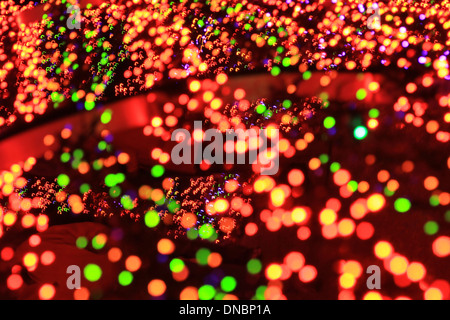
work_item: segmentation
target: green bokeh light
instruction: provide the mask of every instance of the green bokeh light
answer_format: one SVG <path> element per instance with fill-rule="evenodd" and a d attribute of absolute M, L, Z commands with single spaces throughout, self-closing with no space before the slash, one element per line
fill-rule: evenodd
<path fill-rule="evenodd" d="M 231 276 L 227 276 L 222 279 L 220 284 L 223 291 L 228 292 L 229 292 L 233 291 L 236 287 L 237 283 L 235 278 Z"/>
<path fill-rule="evenodd" d="M 168 204 L 167 205 L 168 210 L 172 213 L 174 213 L 178 212 L 181 207 L 179 203 L 178 203 L 174 200 L 170 200 Z"/>
<path fill-rule="evenodd" d="M 145 215 L 144 220 L 147 227 L 152 228 L 156 227 L 159 223 L 160 222 L 160 218 L 158 214 L 155 210 L 150 210 L 152 211 L 148 211 Z"/>
<path fill-rule="evenodd" d="M 271 118 L 273 114 L 274 113 L 270 110 L 266 110 L 264 113 L 264 117 L 267 119 Z"/>
<path fill-rule="evenodd" d="M 81 193 L 85 193 L 89 191 L 90 189 L 90 185 L 86 183 L 83 183 L 80 187 L 80 191 Z"/>
<path fill-rule="evenodd" d="M 161 177 L 164 173 L 165 170 L 163 166 L 161 165 L 156 165 L 152 167 L 151 172 L 152 176 L 156 178 L 157 178 Z"/>
<path fill-rule="evenodd" d="M 122 205 L 125 209 L 130 210 L 134 208 L 134 204 L 133 201 L 129 195 L 125 195 L 121 197 L 121 201 L 120 199 Z"/>
<path fill-rule="evenodd" d="M 198 237 L 198 233 L 197 229 L 193 228 L 191 228 L 187 231 L 186 235 L 187 234 L 188 239 L 193 240 L 197 238 Z"/>
<path fill-rule="evenodd" d="M 386 186 L 385 188 L 384 186 L 384 194 L 389 197 L 393 196 L 395 193 L 396 192 L 392 191 Z"/>
<path fill-rule="evenodd" d="M 70 159 L 70 154 L 67 152 L 63 153 L 62 153 L 60 158 L 61 160 L 61 162 L 65 163 L 69 161 Z"/>
<path fill-rule="evenodd" d="M 291 65 L 291 61 L 289 57 L 285 57 L 282 61 L 282 65 L 285 67 L 289 67 Z"/>
<path fill-rule="evenodd" d="M 310 71 L 305 71 L 302 76 L 304 80 L 309 80 L 311 78 L 312 74 Z"/>
<path fill-rule="evenodd" d="M 440 203 L 439 196 L 435 194 L 433 195 L 431 195 L 429 201 L 431 206 L 435 206 L 434 207 L 439 205 Z"/>
<path fill-rule="evenodd" d="M 380 112 L 379 111 L 378 109 L 373 108 L 369 110 L 369 117 L 372 118 L 376 118 L 378 117 Z"/>
<path fill-rule="evenodd" d="M 210 238 L 213 234 L 214 232 L 214 228 L 209 224 L 205 224 L 199 227 L 199 235 L 202 239 L 206 239 Z"/>
<path fill-rule="evenodd" d="M 113 186 L 115 187 L 111 187 L 109 191 L 109 195 L 114 198 L 116 198 L 120 196 L 121 192 L 121 188 L 118 186 Z"/>
<path fill-rule="evenodd" d="M 409 211 L 411 207 L 411 204 L 409 200 L 405 198 L 398 198 L 394 203 L 395 210 L 402 213 Z"/>
<path fill-rule="evenodd" d="M 95 160 L 92 165 L 94 169 L 94 170 L 98 170 L 102 169 L 103 165 L 101 161 L 97 160 Z"/>
<path fill-rule="evenodd" d="M 268 44 L 271 46 L 274 46 L 272 45 L 276 44 L 276 40 L 277 40 L 275 36 L 271 36 L 268 40 Z"/>
<path fill-rule="evenodd" d="M 103 237 L 99 237 L 97 234 L 92 240 L 92 247 L 97 250 L 99 250 L 103 248 L 105 246 L 106 242 Z"/>
<path fill-rule="evenodd" d="M 57 183 L 62 187 L 66 187 L 70 182 L 70 178 L 65 174 L 60 174 L 57 178 Z"/>
<path fill-rule="evenodd" d="M 123 286 L 127 286 L 131 284 L 133 280 L 133 274 L 130 272 L 126 270 L 124 270 L 119 274 L 118 279 L 119 284 Z"/>
<path fill-rule="evenodd" d="M 82 249 L 83 249 L 87 246 L 88 242 L 87 238 L 83 236 L 81 236 L 76 239 L 76 244 L 77 248 Z"/>
<path fill-rule="evenodd" d="M 274 66 L 271 70 L 271 75 L 273 76 L 277 76 L 279 75 L 281 71 L 279 67 L 278 66 Z"/>
<path fill-rule="evenodd" d="M 105 177 L 104 182 L 105 180 L 105 185 L 109 187 L 115 186 L 116 184 L 115 174 L 109 174 Z"/>
<path fill-rule="evenodd" d="M 104 141 L 100 141 L 98 144 L 98 149 L 102 151 L 106 149 L 107 147 L 107 143 Z"/>
<path fill-rule="evenodd" d="M 320 160 L 322 164 L 324 164 L 328 162 L 329 160 L 329 156 L 326 154 L 321 154 L 319 157 Z"/>
<path fill-rule="evenodd" d="M 433 221 L 427 221 L 424 226 L 424 230 L 427 235 L 433 235 L 437 233 L 439 229 L 439 226 L 437 222 Z"/>
<path fill-rule="evenodd" d="M 102 270 L 98 265 L 94 264 L 89 264 L 85 266 L 84 271 L 84 275 L 87 280 L 91 282 L 95 282 L 99 280 L 101 278 L 102 274 Z"/>
<path fill-rule="evenodd" d="M 265 300 L 265 292 L 267 288 L 267 286 L 261 285 L 263 286 L 259 286 L 256 290 L 255 298 L 258 300 Z"/>
<path fill-rule="evenodd" d="M 84 155 L 84 151 L 80 149 L 75 149 L 77 150 L 74 150 L 73 154 L 75 159 L 82 159 Z"/>
<path fill-rule="evenodd" d="M 367 91 L 364 89 L 359 89 L 356 93 L 356 98 L 359 100 L 363 100 L 365 99 L 367 95 Z"/>
<path fill-rule="evenodd" d="M 259 114 L 261 114 L 265 112 L 267 108 L 266 107 L 264 104 L 259 104 L 256 108 L 256 112 Z"/>
<path fill-rule="evenodd" d="M 94 109 L 95 105 L 95 102 L 91 101 L 85 101 L 85 109 L 89 111 L 93 109 Z"/>
<path fill-rule="evenodd" d="M 222 292 L 217 292 L 215 295 L 214 300 L 223 300 L 225 298 L 226 294 Z"/>
<path fill-rule="evenodd" d="M 208 258 L 211 253 L 211 252 L 209 249 L 205 248 L 200 248 L 196 253 L 196 259 L 198 264 L 201 265 L 207 265 L 208 263 Z"/>
<path fill-rule="evenodd" d="M 367 136 L 368 132 L 367 128 L 363 126 L 357 126 L 354 130 L 354 137 L 359 140 L 361 140 L 365 138 Z"/>
<path fill-rule="evenodd" d="M 262 269 L 262 263 L 257 259 L 252 259 L 247 262 L 247 269 L 250 274 L 255 274 L 259 273 Z"/>
<path fill-rule="evenodd" d="M 290 100 L 286 99 L 285 101 L 284 99 L 282 106 L 283 104 L 283 107 L 287 109 L 291 107 L 292 106 L 292 102 Z"/>
<path fill-rule="evenodd" d="M 179 273 L 180 272 L 184 269 L 185 265 L 183 261 L 181 259 L 175 258 L 176 259 L 172 259 L 169 266 L 171 271 L 175 273 Z"/>
<path fill-rule="evenodd" d="M 335 172 L 339 170 L 341 166 L 340 165 L 338 162 L 333 162 L 332 164 L 331 162 L 330 168 L 331 172 Z"/>
<path fill-rule="evenodd" d="M 330 129 L 335 126 L 336 122 L 334 118 L 330 116 L 329 116 L 325 118 L 323 122 L 324 126 L 326 129 Z"/>
<path fill-rule="evenodd" d="M 210 300 L 214 298 L 216 291 L 213 286 L 209 285 L 204 285 L 200 287 L 198 291 L 199 299 L 202 300 Z"/>
<path fill-rule="evenodd" d="M 358 185 L 357 181 L 352 180 L 350 181 L 349 181 L 347 185 L 348 189 L 352 191 L 352 192 L 356 192 L 357 188 L 358 190 Z"/>
<path fill-rule="evenodd" d="M 102 113 L 101 118 L 101 122 L 104 124 L 106 124 L 110 122 L 112 118 L 112 114 L 111 110 L 106 110 Z"/>

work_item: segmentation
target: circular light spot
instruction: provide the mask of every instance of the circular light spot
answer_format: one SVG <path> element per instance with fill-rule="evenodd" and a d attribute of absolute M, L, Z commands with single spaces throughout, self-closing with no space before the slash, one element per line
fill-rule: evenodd
<path fill-rule="evenodd" d="M 36 254 L 31 252 L 29 252 L 25 254 L 23 258 L 23 262 L 26 267 L 30 268 L 34 267 L 37 263 L 38 262 L 38 258 Z"/>
<path fill-rule="evenodd" d="M 166 290 L 166 285 L 164 281 L 159 279 L 154 279 L 150 281 L 148 285 L 148 292 L 151 296 L 158 297 L 164 294 Z"/>
<path fill-rule="evenodd" d="M 407 270 L 408 264 L 408 262 L 406 258 L 398 255 L 399 256 L 394 256 L 390 261 L 389 266 L 391 270 L 392 273 L 396 275 L 400 275 L 404 274 Z"/>
<path fill-rule="evenodd" d="M 140 258 L 138 256 L 132 255 L 125 260 L 125 266 L 128 271 L 133 272 L 134 272 L 140 269 L 142 263 Z"/>
<path fill-rule="evenodd" d="M 39 290 L 39 296 L 40 300 L 51 300 L 54 296 L 56 291 L 54 286 L 50 284 L 45 284 L 41 286 Z"/>
<path fill-rule="evenodd" d="M 441 291 L 437 288 L 432 287 L 428 289 L 427 289 L 424 294 L 424 299 L 427 300 L 441 300 L 443 299 L 443 295 Z"/>
<path fill-rule="evenodd" d="M 353 274 L 349 273 L 345 273 L 341 275 L 339 279 L 340 286 L 345 289 L 349 289 L 353 287 L 355 285 L 356 281 L 355 277 Z"/>
<path fill-rule="evenodd" d="M 165 170 L 163 166 L 161 165 L 156 165 L 152 167 L 151 172 L 152 176 L 156 178 L 158 178 L 162 176 L 164 174 Z"/>
<path fill-rule="evenodd" d="M 280 278 L 282 274 L 282 269 L 280 265 L 276 264 L 272 264 L 268 266 L 266 270 L 266 275 L 267 279 L 271 280 L 275 280 Z"/>
<path fill-rule="evenodd" d="M 180 296 L 180 300 L 197 300 L 199 299 L 198 292 L 197 288 L 190 286 L 188 286 L 181 291 Z"/>
<path fill-rule="evenodd" d="M 322 225 L 330 225 L 335 222 L 335 221 L 337 217 L 336 213 L 334 210 L 326 208 L 321 211 L 319 215 L 319 220 Z"/>
<path fill-rule="evenodd" d="M 65 174 L 60 174 L 57 178 L 57 182 L 60 186 L 64 188 L 65 187 L 70 183 L 70 178 Z"/>
<path fill-rule="evenodd" d="M 405 198 L 399 198 L 394 202 L 394 206 L 397 212 L 403 213 L 409 211 L 411 207 L 411 204 L 409 200 Z"/>
<path fill-rule="evenodd" d="M 310 265 L 307 265 L 302 268 L 299 273 L 299 278 L 302 282 L 307 283 L 312 281 L 316 278 L 317 274 L 317 271 L 315 267 Z"/>
<path fill-rule="evenodd" d="M 95 282 L 99 280 L 101 278 L 102 274 L 102 270 L 98 265 L 94 264 L 89 264 L 85 266 L 84 271 L 84 275 L 87 280 L 91 282 Z"/>
<path fill-rule="evenodd" d="M 302 171 L 298 169 L 293 169 L 289 172 L 288 177 L 288 181 L 290 185 L 295 186 L 293 187 L 300 186 L 304 181 L 304 175 Z"/>
<path fill-rule="evenodd" d="M 422 263 L 417 262 L 413 262 L 408 266 L 407 271 L 407 275 L 408 279 L 414 282 L 417 282 L 421 280 L 425 277 L 426 273 L 426 270 Z"/>
<path fill-rule="evenodd" d="M 11 274 L 7 279 L 6 283 L 9 290 L 16 290 L 20 288 L 23 284 L 23 280 L 21 276 L 17 274 Z"/>
<path fill-rule="evenodd" d="M 144 221 L 147 227 L 152 228 L 156 227 L 159 223 L 160 222 L 160 218 L 157 212 L 153 210 L 149 211 L 145 214 Z"/>
<path fill-rule="evenodd" d="M 127 286 L 131 284 L 133 280 L 133 274 L 129 271 L 125 270 L 121 272 L 120 273 L 118 276 L 118 281 L 121 286 Z"/>
<path fill-rule="evenodd" d="M 229 292 L 233 291 L 236 287 L 237 283 L 235 278 L 231 276 L 227 276 L 222 279 L 220 284 L 223 291 L 228 292 Z"/>
<path fill-rule="evenodd" d="M 297 272 L 303 267 L 305 263 L 305 259 L 303 255 L 299 252 L 291 252 L 286 255 L 284 259 L 284 263 L 289 267 L 292 272 Z"/>
<path fill-rule="evenodd" d="M 367 136 L 368 132 L 367 128 L 363 126 L 357 126 L 354 130 L 354 136 L 357 140 L 361 140 L 365 138 Z"/>
<path fill-rule="evenodd" d="M 76 289 L 74 291 L 74 300 L 88 300 L 90 296 L 90 293 L 88 289 L 84 287 L 80 287 L 82 288 Z"/>
<path fill-rule="evenodd" d="M 183 261 L 181 259 L 175 258 L 176 259 L 172 259 L 169 265 L 171 271 L 175 273 L 181 272 L 184 269 L 185 265 Z"/>
<path fill-rule="evenodd" d="M 171 240 L 167 239 L 162 239 L 158 242 L 157 247 L 159 253 L 167 255 L 173 253 L 175 246 Z"/>
<path fill-rule="evenodd" d="M 389 242 L 385 241 L 380 241 L 376 243 L 374 247 L 374 252 L 376 256 L 380 259 L 384 259 L 390 256 L 393 252 L 393 248 L 391 244 Z"/>
<path fill-rule="evenodd" d="M 113 248 L 111 248 L 108 252 L 108 257 L 109 261 L 114 262 L 116 262 L 120 260 L 122 256 L 122 252 L 119 248 L 115 247 Z"/>
<path fill-rule="evenodd" d="M 380 210 L 384 207 L 385 203 L 386 202 L 384 197 L 380 194 L 372 194 L 367 200 L 367 207 L 370 211 L 375 212 L 379 211 Z"/>
<path fill-rule="evenodd" d="M 214 298 L 216 291 L 213 286 L 209 285 L 202 285 L 198 290 L 198 295 L 200 300 L 210 300 Z"/>
<path fill-rule="evenodd" d="M 356 98 L 359 100 L 363 100 L 365 99 L 367 95 L 367 91 L 366 90 L 361 88 L 362 89 L 359 89 L 356 93 Z"/>
<path fill-rule="evenodd" d="M 438 257 L 444 258 L 450 254 L 450 237 L 445 236 L 441 236 L 437 238 L 433 241 L 432 247 L 433 253 Z"/>
<path fill-rule="evenodd" d="M 252 259 L 247 262 L 247 271 L 251 274 L 258 274 L 262 269 L 262 265 L 260 261 L 261 260 L 256 259 Z"/>
<path fill-rule="evenodd" d="M 325 118 L 323 123 L 325 128 L 328 129 L 330 129 L 335 126 L 336 122 L 334 118 L 330 116 L 329 116 Z"/>
<path fill-rule="evenodd" d="M 424 230 L 427 235 L 433 235 L 437 233 L 439 229 L 439 225 L 434 221 L 427 221 L 424 226 Z"/>

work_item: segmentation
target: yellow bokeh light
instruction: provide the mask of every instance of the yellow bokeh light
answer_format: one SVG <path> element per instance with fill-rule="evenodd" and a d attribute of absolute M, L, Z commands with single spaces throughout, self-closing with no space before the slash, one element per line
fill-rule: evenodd
<path fill-rule="evenodd" d="M 385 241 L 379 241 L 379 242 L 375 244 L 374 249 L 375 255 L 380 259 L 384 259 L 389 257 L 393 252 L 393 248 L 391 244 L 389 242 Z"/>
<path fill-rule="evenodd" d="M 319 215 L 319 220 L 321 224 L 326 225 L 330 225 L 336 221 L 337 217 L 337 215 L 335 211 L 331 209 L 327 208 L 323 210 L 322 210 Z"/>
<path fill-rule="evenodd" d="M 292 220 L 297 223 L 301 223 L 302 222 L 306 219 L 307 215 L 307 213 L 305 209 L 301 208 L 295 208 L 292 212 Z"/>
<path fill-rule="evenodd" d="M 342 288 L 347 289 L 351 288 L 355 285 L 356 281 L 356 280 L 353 274 L 349 273 L 345 273 L 341 275 L 339 279 L 339 283 Z"/>
<path fill-rule="evenodd" d="M 396 256 L 395 256 L 390 260 L 389 265 L 390 268 L 392 273 L 396 275 L 400 275 L 404 274 L 407 270 L 408 266 L 408 261 L 405 257 L 398 255 Z"/>
<path fill-rule="evenodd" d="M 375 212 L 380 210 L 384 207 L 385 203 L 385 198 L 380 194 L 372 194 L 367 200 L 367 207 L 370 211 Z"/>
<path fill-rule="evenodd" d="M 272 264 L 268 266 L 266 270 L 266 275 L 267 279 L 271 280 L 275 280 L 280 278 L 282 274 L 282 269 L 280 265 L 278 264 Z"/>

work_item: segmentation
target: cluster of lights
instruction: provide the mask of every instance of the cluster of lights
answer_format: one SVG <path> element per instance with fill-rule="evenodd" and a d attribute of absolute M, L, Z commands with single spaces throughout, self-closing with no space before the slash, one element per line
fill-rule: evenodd
<path fill-rule="evenodd" d="M 360 243 L 374 253 L 336 258 L 333 275 L 338 288 L 336 299 L 410 299 L 418 296 L 407 289 L 415 285 L 424 299 L 450 299 L 450 285 L 443 274 L 433 275 L 430 266 L 450 256 L 449 224 L 450 220 L 448 182 L 434 167 L 444 171 L 450 170 L 450 156 L 441 153 L 450 139 L 450 95 L 440 88 L 450 80 L 449 69 L 450 22 L 444 17 L 450 5 L 428 4 L 419 7 L 400 0 L 395 6 L 379 5 L 382 22 L 376 30 L 368 30 L 366 10 L 373 4 L 368 1 L 315 1 L 278 1 L 276 10 L 273 1 L 232 3 L 184 1 L 129 1 L 124 4 L 107 3 L 82 9 L 82 31 L 68 29 L 55 11 L 65 11 L 71 1 L 46 1 L 41 19 L 33 24 L 20 20 L 33 8 L 0 3 L 2 19 L 0 61 L 0 134 L 26 128 L 36 119 L 57 114 L 61 108 L 69 112 L 98 112 L 99 129 L 82 142 L 73 142 L 73 124 L 67 124 L 58 134 L 50 133 L 42 140 L 48 149 L 40 159 L 29 157 L 0 172 L 0 239 L 8 232 L 37 231 L 27 239 L 25 252 L 11 244 L 0 249 L 0 259 L 12 265 L 5 284 L 12 295 L 21 291 L 26 285 L 20 271 L 24 268 L 31 273 L 56 264 L 61 252 L 43 249 L 53 212 L 76 219 L 85 215 L 98 219 L 123 218 L 145 227 L 144 233 L 159 234 L 153 263 L 171 272 L 168 278 L 149 276 L 145 285 L 149 298 L 210 299 L 289 299 L 289 293 L 283 289 L 291 282 L 306 287 L 332 269 L 319 261 L 330 261 L 307 249 L 309 243 L 345 243 L 346 247 Z M 115 116 L 113 108 L 103 109 L 103 105 L 114 98 L 144 94 L 148 103 L 158 105 L 162 111 L 142 127 L 142 137 L 167 143 L 176 128 L 193 128 L 187 119 L 201 116 L 210 128 L 219 130 L 275 128 L 280 130 L 279 149 L 282 165 L 277 176 L 260 176 L 257 162 L 243 170 L 226 164 L 213 173 L 211 163 L 201 162 L 195 177 L 187 179 L 170 170 L 170 150 L 154 146 L 147 155 L 150 166 L 144 171 L 145 184 L 132 169 L 137 159 L 132 153 L 118 150 L 110 126 Z M 116 271 L 111 280 L 125 290 L 134 286 L 149 263 L 146 257 L 127 252 L 116 229 L 76 237 L 71 245 L 78 250 L 100 252 L 106 258 L 83 265 L 84 286 L 70 294 L 73 299 L 101 299 L 97 285 Z M 240 257 L 246 278 L 225 268 L 227 256 L 217 244 L 233 247 L 235 241 L 265 238 L 268 243 L 285 232 L 297 246 L 280 247 L 278 258 Z M 379 219 L 392 217 L 398 224 L 417 217 L 419 230 L 410 231 L 425 238 L 423 249 L 429 253 L 421 260 L 404 252 L 403 236 L 387 235 Z M 363 274 L 366 264 L 378 264 L 404 294 L 366 290 Z M 270 81 L 285 81 L 283 92 L 260 93 L 232 78 L 252 70 L 264 71 Z M 376 99 L 390 90 L 384 78 L 366 77 L 361 71 L 377 72 L 380 68 L 394 74 L 414 71 L 415 78 L 397 78 L 400 84 L 393 103 Z M 395 140 L 407 141 L 408 135 L 422 139 L 424 148 L 440 154 L 432 166 Z M 361 80 L 350 89 L 348 101 L 340 102 L 333 86 L 348 71 L 354 71 Z M 54 181 L 34 175 L 33 166 L 47 161 L 55 165 Z M 58 297 L 58 286 L 44 282 L 37 288 L 37 298 L 45 300 Z M 257 146 L 258 140 L 224 145 L 241 154 Z M 177 249 L 184 247 L 180 240 L 198 248 L 191 259 L 183 257 Z M 159 92 L 168 84 L 179 89 L 167 99 L 160 99 Z M 190 276 L 196 269 L 209 271 L 202 284 Z M 302 97 L 303 84 L 317 88 L 313 97 Z M 204 131 L 192 132 L 193 141 L 204 140 Z M 434 213 L 433 217 L 419 214 L 425 204 Z M 166 289 L 174 282 L 182 289 L 175 293 Z M 254 288 L 250 296 L 244 282 L 247 278 Z"/>

